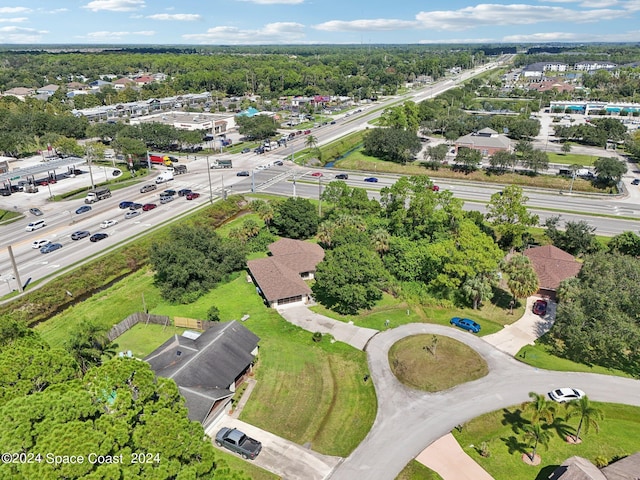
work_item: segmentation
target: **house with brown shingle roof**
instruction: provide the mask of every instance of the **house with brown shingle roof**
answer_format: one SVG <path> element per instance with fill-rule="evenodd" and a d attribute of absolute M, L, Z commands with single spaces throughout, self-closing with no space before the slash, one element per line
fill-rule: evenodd
<path fill-rule="evenodd" d="M 545 245 L 545 246 L 529 248 L 522 253 L 529 258 L 539 278 L 539 286 L 538 295 L 555 299 L 556 291 L 563 280 L 577 276 L 582 266 L 572 255 L 552 245 Z"/>
<path fill-rule="evenodd" d="M 599 469 L 588 460 L 582 457 L 576 456 L 571 457 L 564 462 L 557 468 L 552 473 L 548 478 L 551 480 L 636 480 L 640 479 L 640 452 L 637 452 L 613 463 L 601 469 Z"/>
<path fill-rule="evenodd" d="M 462 136 L 455 141 L 455 153 L 457 154 L 458 150 L 464 147 L 480 151 L 483 157 L 488 157 L 499 151 L 511 151 L 511 144 L 509 139 L 504 135 L 502 135 L 490 128 L 484 128 L 476 132 Z"/>
<path fill-rule="evenodd" d="M 5 91 L 2 95 L 5 96 L 14 96 L 23 101 L 24 101 L 27 96 L 33 95 L 36 91 L 32 88 L 22 87 L 15 87 Z"/>
<path fill-rule="evenodd" d="M 268 305 L 274 308 L 282 305 L 294 303 L 307 303 L 311 297 L 311 290 L 304 280 L 313 279 L 317 264 L 324 259 L 324 250 L 319 245 L 303 241 L 284 238 L 269 245 L 270 256 L 265 258 L 251 260 L 247 262 L 250 275 L 257 287 L 258 292 L 262 295 Z"/>

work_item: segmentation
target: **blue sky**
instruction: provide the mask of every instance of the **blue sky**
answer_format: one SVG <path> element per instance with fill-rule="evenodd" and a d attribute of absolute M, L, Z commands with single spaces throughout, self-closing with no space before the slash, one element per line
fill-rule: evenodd
<path fill-rule="evenodd" d="M 223 45 L 261 44 L 475 43 L 482 42 L 637 42 L 640 38 L 640 0 L 525 0 L 519 3 L 511 2 L 473 3 L 462 0 L 437 1 L 399 0 L 163 0 L 21 0 L 10 3 L 4 0 L 0 10 L 0 44 L 200 44 Z"/>

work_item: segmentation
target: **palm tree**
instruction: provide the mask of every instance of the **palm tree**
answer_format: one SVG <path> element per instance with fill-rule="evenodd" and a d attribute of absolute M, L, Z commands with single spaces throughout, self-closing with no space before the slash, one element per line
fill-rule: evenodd
<path fill-rule="evenodd" d="M 529 396 L 531 401 L 523 403 L 522 406 L 523 412 L 531 412 L 531 424 L 540 424 L 542 421 L 547 424 L 553 423 L 556 411 L 556 405 L 546 399 L 546 398 L 543 394 L 539 394 L 535 392 L 529 392 Z"/>
<path fill-rule="evenodd" d="M 305 146 L 308 148 L 315 148 L 317 145 L 317 139 L 316 137 L 312 135 L 308 135 L 306 138 L 305 142 Z"/>
<path fill-rule="evenodd" d="M 597 421 L 603 419 L 603 411 L 591 405 L 587 396 L 585 395 L 578 400 L 567 403 L 568 412 L 567 419 L 579 416 L 580 420 L 574 438 L 577 443 L 582 427 L 584 426 L 585 433 L 588 433 L 590 426 L 595 427 L 596 433 L 599 432 L 599 425 Z"/>
<path fill-rule="evenodd" d="M 325 221 L 320 224 L 318 230 L 317 235 L 319 243 L 323 245 L 327 248 L 331 247 L 333 233 L 334 233 L 336 226 L 333 222 L 329 221 Z"/>
<path fill-rule="evenodd" d="M 536 455 L 538 444 L 542 445 L 548 448 L 548 444 L 551 438 L 551 432 L 543 428 L 543 426 L 537 423 L 524 427 L 524 434 L 523 435 L 525 439 L 530 439 L 533 443 L 533 449 L 531 455 L 528 455 L 531 461 L 534 461 Z"/>
<path fill-rule="evenodd" d="M 88 321 L 79 326 L 77 330 L 72 335 L 65 348 L 75 357 L 83 373 L 86 373 L 91 367 L 101 365 L 103 356 L 111 356 L 115 355 L 118 345 L 109 340 L 104 328 Z"/>
<path fill-rule="evenodd" d="M 503 270 L 508 276 L 507 285 L 514 298 L 525 298 L 535 293 L 539 287 L 539 279 L 528 257 L 521 254 L 511 256 L 513 257 L 504 265 Z"/>
<path fill-rule="evenodd" d="M 374 248 L 377 253 L 381 255 L 389 250 L 390 235 L 386 230 L 382 228 L 377 228 L 372 234 L 372 241 Z"/>

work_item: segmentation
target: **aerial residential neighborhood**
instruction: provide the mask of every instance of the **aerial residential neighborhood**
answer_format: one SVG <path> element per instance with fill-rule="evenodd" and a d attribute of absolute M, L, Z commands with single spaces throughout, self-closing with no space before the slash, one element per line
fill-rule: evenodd
<path fill-rule="evenodd" d="M 639 472 L 640 366 L 640 234 L 640 83 L 640 52 L 635 44 L 493 44 L 296 44 L 296 38 L 281 45 L 136 45 L 2 46 L 0 53 L 0 369 L 2 478 L 140 478 L 448 480 L 473 479 L 635 480 Z M 85 6 L 92 13 L 112 8 L 100 1 Z M 317 29 L 340 28 L 332 22 Z"/>

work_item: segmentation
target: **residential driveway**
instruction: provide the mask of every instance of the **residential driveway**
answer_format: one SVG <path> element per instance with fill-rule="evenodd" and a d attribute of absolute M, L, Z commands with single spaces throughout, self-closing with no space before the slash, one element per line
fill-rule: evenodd
<path fill-rule="evenodd" d="M 494 480 L 479 464 L 464 452 L 451 433 L 450 433 L 437 440 L 415 458 L 417 461 L 427 466 L 436 472 L 445 480 Z"/>
<path fill-rule="evenodd" d="M 328 477 L 331 471 L 338 465 L 342 458 L 320 454 L 246 423 L 226 415 L 220 421 L 208 429 L 207 434 L 211 437 L 212 441 L 221 427 L 237 428 L 249 436 L 258 440 L 262 443 L 263 449 L 255 460 L 246 460 L 258 466 L 278 475 L 284 480 L 321 480 Z M 221 450 L 232 453 L 225 449 Z"/>
<path fill-rule="evenodd" d="M 556 303 L 548 300 L 547 314 L 543 317 L 536 315 L 532 312 L 532 308 L 535 301 L 542 298 L 533 296 L 527 299 L 525 311 L 522 317 L 517 321 L 512 324 L 506 326 L 500 331 L 493 334 L 481 337 L 486 341 L 493 345 L 500 350 L 511 355 L 515 356 L 520 349 L 526 345 L 533 345 L 536 340 L 545 333 L 549 331 L 555 319 L 556 309 Z"/>
<path fill-rule="evenodd" d="M 360 350 L 364 350 L 367 343 L 378 331 L 374 329 L 360 327 L 347 323 L 335 320 L 311 311 L 306 305 L 292 305 L 278 308 L 278 313 L 289 322 L 311 332 L 319 332 L 332 335 L 336 340 L 346 343 Z"/>

